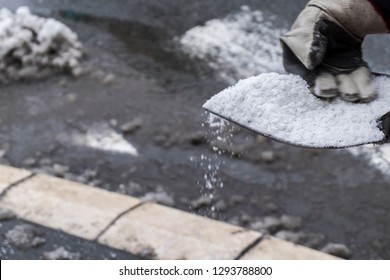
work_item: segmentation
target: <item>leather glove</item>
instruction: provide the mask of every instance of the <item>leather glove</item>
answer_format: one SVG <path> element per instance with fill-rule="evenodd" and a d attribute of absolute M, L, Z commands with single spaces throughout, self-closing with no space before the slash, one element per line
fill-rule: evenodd
<path fill-rule="evenodd" d="M 332 98 L 338 96 L 347 101 L 354 102 L 368 102 L 374 99 L 376 94 L 372 81 L 371 72 L 363 58 L 362 51 L 362 44 L 365 36 L 369 34 L 388 33 L 386 23 L 377 10 L 368 0 L 312 0 L 300 14 L 289 32 L 281 38 L 283 50 L 284 65 L 287 71 L 302 76 L 308 83 L 312 93 L 321 98 Z"/>

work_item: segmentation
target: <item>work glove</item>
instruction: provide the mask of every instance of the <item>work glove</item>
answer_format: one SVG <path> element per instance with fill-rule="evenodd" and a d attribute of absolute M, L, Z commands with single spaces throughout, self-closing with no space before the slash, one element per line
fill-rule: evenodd
<path fill-rule="evenodd" d="M 362 45 L 365 36 L 369 34 L 388 33 L 388 29 L 385 21 L 379 13 L 377 8 L 368 0 L 312 0 L 300 14 L 289 32 L 281 38 L 283 50 L 284 66 L 288 72 L 302 76 L 308 83 L 313 94 L 321 98 L 332 98 L 338 96 L 347 101 L 354 102 L 369 102 L 374 99 L 376 95 L 372 80 L 372 75 L 367 63 L 363 60 Z"/>

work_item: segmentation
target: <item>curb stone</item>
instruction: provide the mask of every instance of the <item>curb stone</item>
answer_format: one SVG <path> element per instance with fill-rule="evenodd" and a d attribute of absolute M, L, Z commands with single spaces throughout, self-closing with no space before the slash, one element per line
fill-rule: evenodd
<path fill-rule="evenodd" d="M 0 195 L 9 187 L 18 182 L 30 176 L 32 173 L 26 170 L 19 169 L 7 166 L 0 165 Z"/>
<path fill-rule="evenodd" d="M 139 203 L 138 199 L 121 195 L 96 188 L 45 175 L 37 175 L 32 178 L 23 182 L 9 190 L 3 198 L 1 202 L 2 206 L 13 211 L 17 215 L 26 220 L 54 229 L 61 230 L 70 234 L 90 240 L 95 239 L 117 216 L 133 207 Z"/>
<path fill-rule="evenodd" d="M 12 210 L 21 218 L 46 227 L 63 231 L 69 234 L 89 240 L 95 240 L 100 243 L 118 249 L 150 258 L 159 259 L 234 259 L 238 256 L 245 260 L 254 259 L 337 259 L 336 257 L 285 241 L 262 235 L 261 233 L 225 223 L 194 215 L 183 211 L 152 203 L 142 203 L 136 198 L 73 182 L 41 174 L 35 175 L 25 170 L 0 165 L 0 193 L 4 194 L 0 199 L 0 207 Z"/>
<path fill-rule="evenodd" d="M 115 224 L 103 235 L 99 238 L 99 242 L 109 246 L 139 254 L 147 248 L 153 249 L 153 258 L 174 260 L 175 259 L 233 259 L 245 248 L 262 236 L 259 232 L 251 231 L 232 225 L 204 218 L 175 209 L 152 203 L 146 203 L 117 220 Z"/>
<path fill-rule="evenodd" d="M 336 257 L 299 245 L 283 240 L 275 238 L 270 236 L 266 236 L 261 242 L 241 258 L 243 260 L 310 260 L 314 259 L 329 260 L 333 260 L 337 259 Z"/>

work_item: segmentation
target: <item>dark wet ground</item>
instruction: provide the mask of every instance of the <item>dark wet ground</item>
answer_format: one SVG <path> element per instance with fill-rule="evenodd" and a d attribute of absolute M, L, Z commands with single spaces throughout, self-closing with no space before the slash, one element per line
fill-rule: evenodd
<path fill-rule="evenodd" d="M 0 97 L 0 150 L 5 149 L 7 154 L 2 161 L 18 167 L 51 171 L 54 163 L 69 167 L 65 177 L 94 184 L 103 188 L 140 197 L 149 192 L 165 192 L 174 199 L 173 207 L 248 226 L 265 216 L 295 215 L 303 218 L 302 226 L 297 230 L 305 235 L 300 242 L 320 250 L 327 242 L 344 243 L 350 248 L 355 259 L 390 259 L 390 222 L 388 218 L 390 191 L 388 180 L 378 171 L 369 166 L 367 162 L 344 151 L 324 150 L 315 151 L 292 147 L 258 138 L 252 134 L 235 130 L 234 144 L 226 149 L 241 155 L 216 157 L 203 135 L 209 133 L 202 125 L 205 119 L 201 106 L 211 96 L 227 86 L 205 63 L 190 58 L 181 52 L 172 39 L 193 27 L 213 18 L 219 18 L 236 11 L 244 4 L 263 11 L 280 15 L 283 21 L 275 22 L 275 26 L 288 26 L 306 1 L 225 1 L 221 0 L 187 1 L 172 0 L 156 1 L 0 1 L 13 8 L 21 2 L 31 5 L 33 11 L 46 16 L 53 16 L 63 21 L 79 34 L 88 55 L 86 64 L 90 69 L 89 74 L 77 79 L 66 76 L 54 77 L 44 81 L 22 83 L 2 86 Z M 121 136 L 120 126 L 137 118 L 142 120 L 141 128 L 123 136 L 139 151 L 139 156 L 115 153 L 65 141 L 72 134 L 84 135 L 94 123 L 103 123 Z M 218 179 L 224 181 L 224 188 L 204 189 L 205 160 L 201 160 L 201 154 L 212 161 L 226 162 L 218 173 Z M 374 55 L 376 51 L 389 52 L 383 41 L 373 38 L 367 51 L 371 61 L 382 61 Z M 196 210 L 190 202 L 210 193 L 214 195 L 213 201 Z M 264 157 L 263 151 L 272 151 L 275 157 L 270 160 Z M 102 82 L 109 75 L 115 75 L 111 83 Z M 33 158 L 35 162 L 27 167 L 25 159 Z M 87 169 L 97 172 L 92 176 L 84 175 Z M 386 65 L 377 63 L 377 71 L 385 69 Z M 210 211 L 213 206 L 221 210 Z"/>
<path fill-rule="evenodd" d="M 84 240 L 64 233 L 39 226 L 22 220 L 12 219 L 13 220 L 1 221 L 0 224 L 1 233 L 13 231 L 17 226 L 31 227 L 41 239 L 42 244 L 36 245 L 38 246 L 29 247 L 27 242 L 25 243 L 16 243 L 17 245 L 12 244 L 5 238 L 0 239 L 0 259 L 5 260 L 9 259 L 12 260 L 26 260 L 49 259 L 56 256 L 56 259 L 72 259 L 93 260 L 97 259 L 118 260 L 127 260 L 140 259 L 140 258 L 125 252 L 113 249 L 106 246 L 100 245 L 95 242 Z M 68 253 L 62 254 L 46 254 L 57 250 L 62 247 Z M 21 247 L 21 244 L 26 245 Z"/>

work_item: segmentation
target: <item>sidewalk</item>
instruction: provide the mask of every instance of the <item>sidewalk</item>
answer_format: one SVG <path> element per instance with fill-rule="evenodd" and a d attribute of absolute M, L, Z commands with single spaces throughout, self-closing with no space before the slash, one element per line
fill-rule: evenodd
<path fill-rule="evenodd" d="M 182 211 L 149 202 L 142 203 L 136 198 L 106 191 L 101 189 L 41 174 L 34 174 L 28 171 L 0 165 L 0 208 L 5 208 L 13 211 L 21 219 L 83 239 L 94 242 L 136 255 L 142 255 L 154 259 L 267 259 L 336 259 L 335 257 L 307 248 L 268 236 L 265 236 L 258 232 L 198 216 Z"/>

